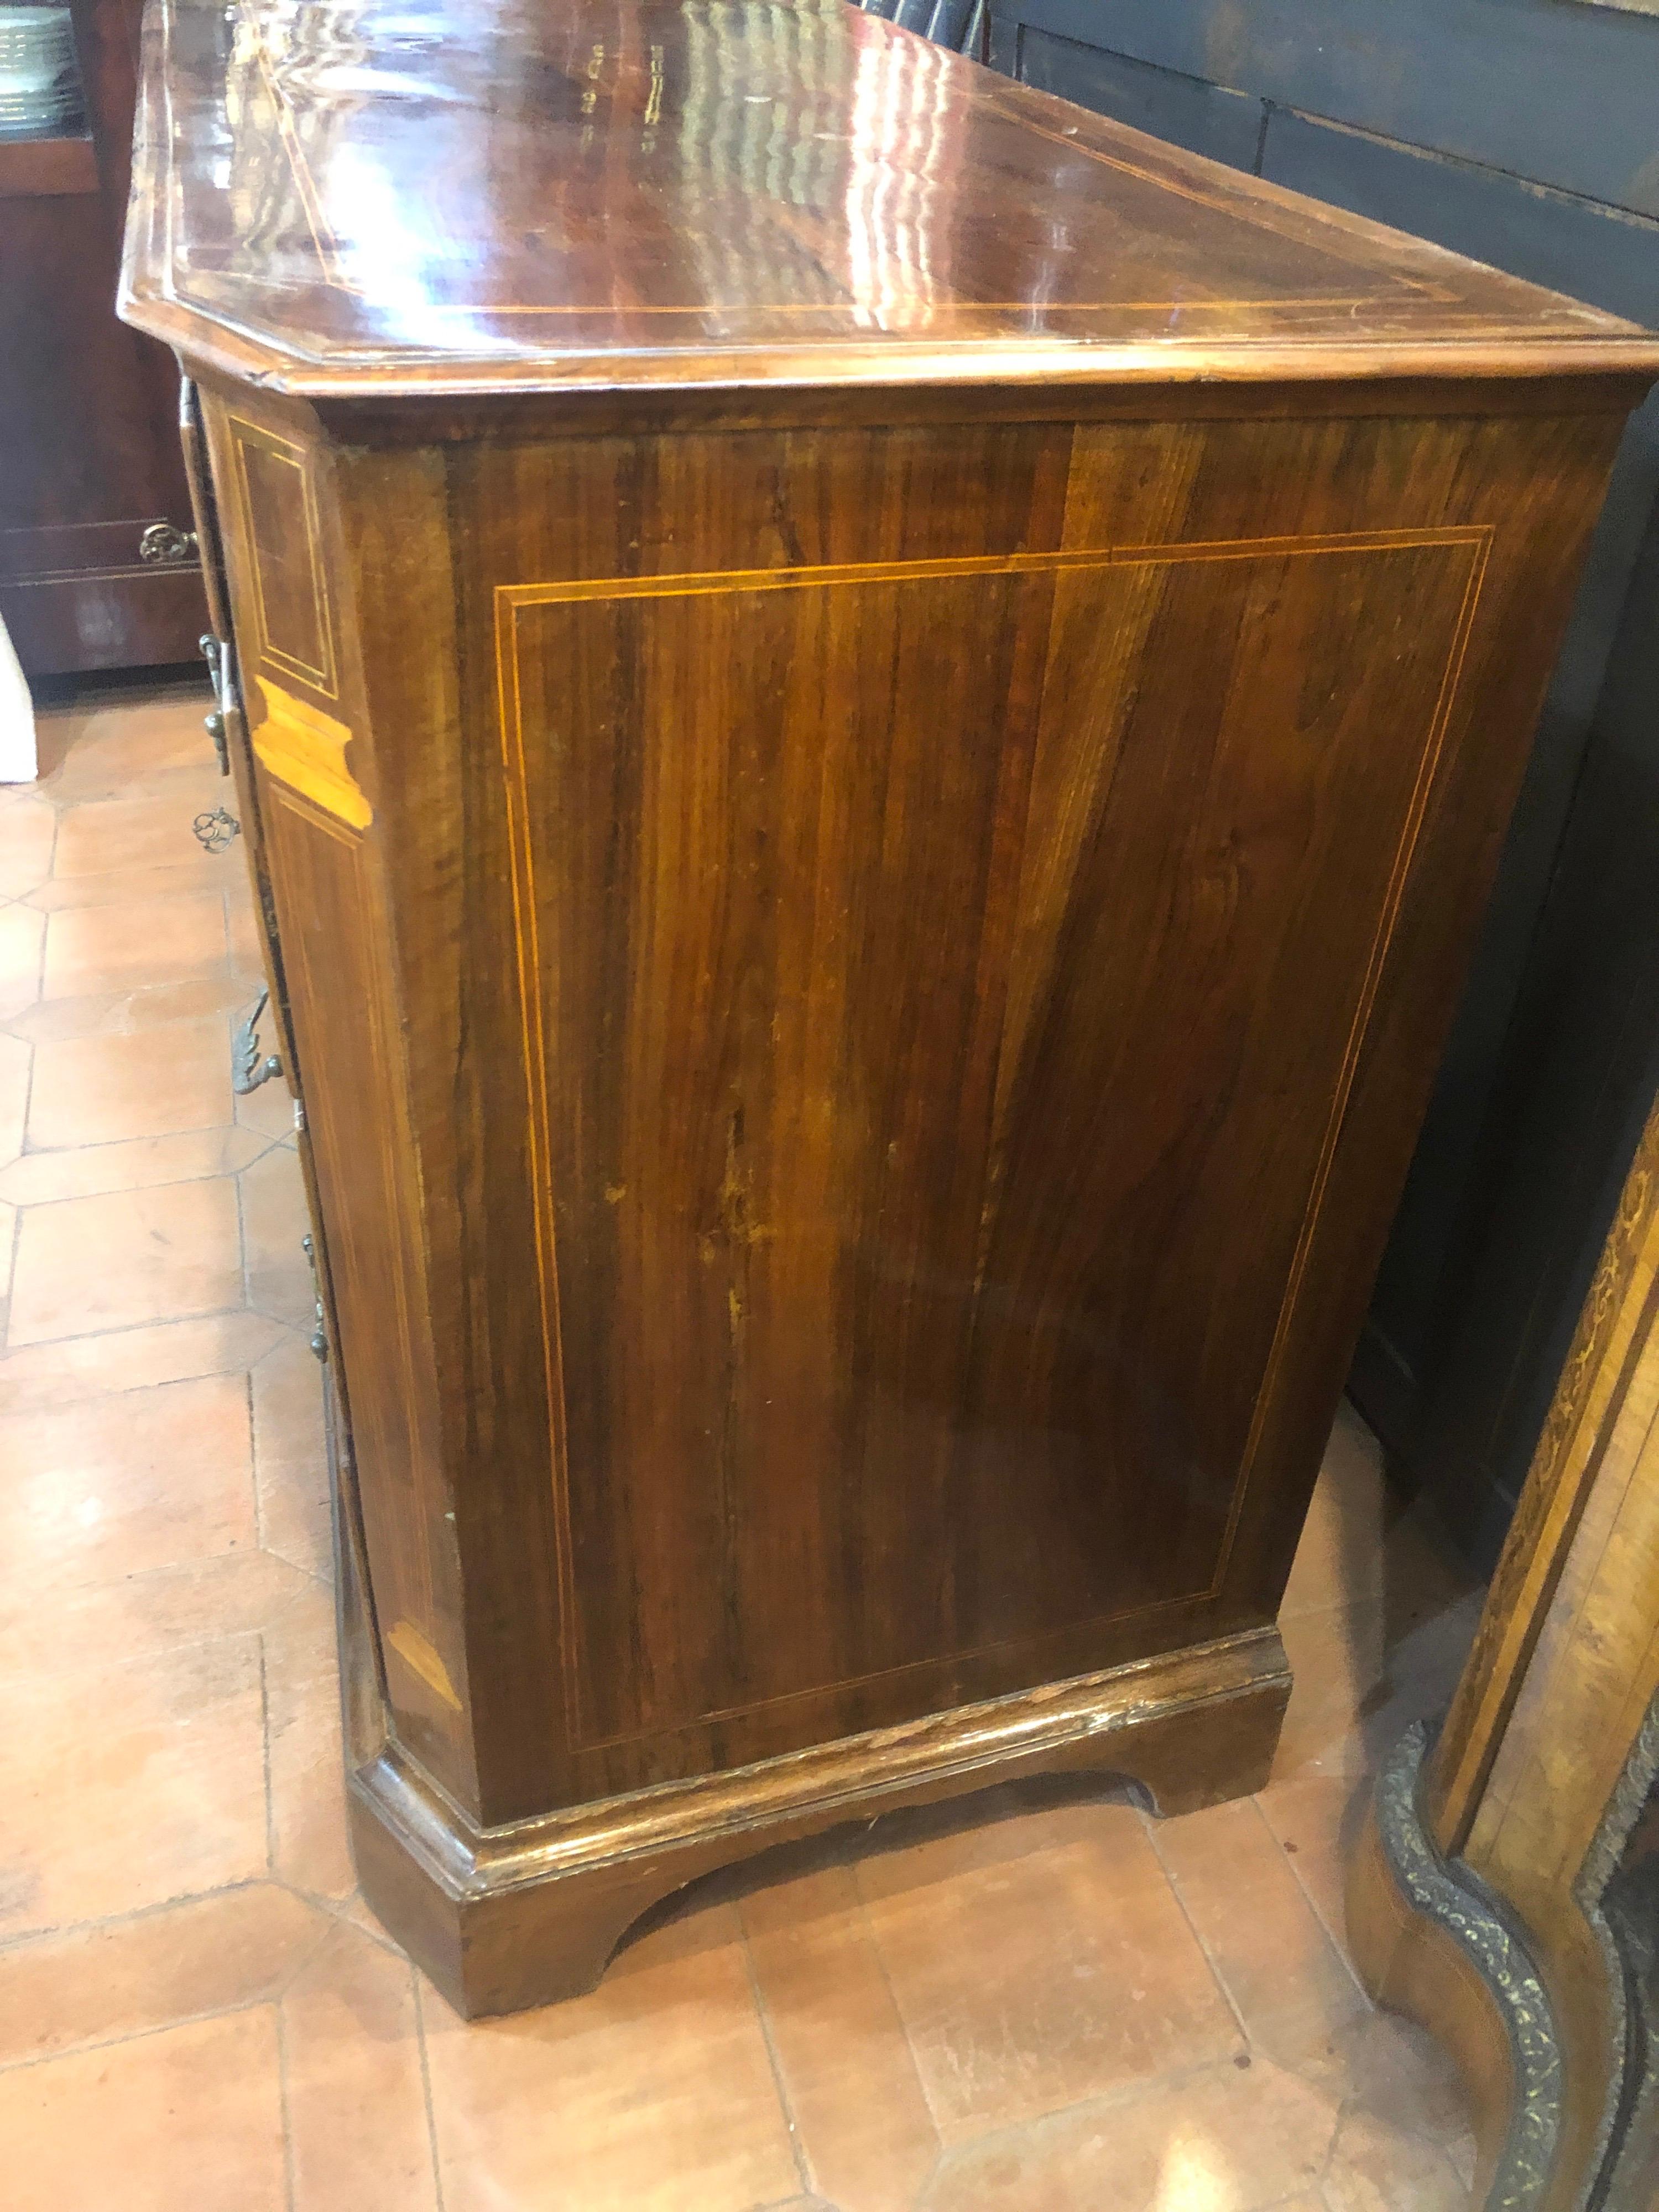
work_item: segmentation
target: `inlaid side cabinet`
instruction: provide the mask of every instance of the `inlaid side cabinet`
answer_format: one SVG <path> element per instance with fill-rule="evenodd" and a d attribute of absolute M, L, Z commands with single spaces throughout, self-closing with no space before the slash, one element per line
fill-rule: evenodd
<path fill-rule="evenodd" d="M 1276 1608 L 1621 420 L 1659 370 L 1659 338 L 1014 87 L 842 1 L 307 7 L 162 0 L 151 12 L 123 313 L 180 355 L 247 841 L 269 931 L 270 1010 L 249 1066 L 278 1056 L 301 1099 L 339 1448 L 352 1822 L 365 1894 L 462 2008 L 496 2012 L 588 1987 L 639 1912 L 700 1873 L 789 1837 L 1039 1768 L 1126 1772 L 1166 1812 L 1251 1789 L 1265 1777 L 1289 1686 Z"/>

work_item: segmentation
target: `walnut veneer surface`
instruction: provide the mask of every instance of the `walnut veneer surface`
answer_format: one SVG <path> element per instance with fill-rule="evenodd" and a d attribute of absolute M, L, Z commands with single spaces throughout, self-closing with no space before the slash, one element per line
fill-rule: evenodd
<path fill-rule="evenodd" d="M 581 1987 L 653 1897 L 769 1841 L 1039 1765 L 1122 1768 L 1170 1808 L 1249 1789 L 1266 1769 L 1289 1683 L 1273 1615 L 1622 417 L 1659 368 L 1659 343 L 1608 318 L 1085 117 L 841 4 L 276 10 L 172 0 L 152 13 L 123 312 L 179 349 L 248 845 L 265 914 L 279 1047 L 301 1092 L 339 1402 L 359 1865 L 387 1921 L 475 2010 Z"/>

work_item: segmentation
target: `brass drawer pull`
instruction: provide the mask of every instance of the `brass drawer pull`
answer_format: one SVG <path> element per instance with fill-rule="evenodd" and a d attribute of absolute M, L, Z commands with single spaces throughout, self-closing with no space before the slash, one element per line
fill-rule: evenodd
<path fill-rule="evenodd" d="M 325 1314 L 318 1277 L 314 1241 L 308 1232 L 301 1240 L 301 1246 L 309 1263 L 313 1279 L 315 1309 L 315 1326 L 309 1348 L 319 1360 L 327 1361 L 329 1349 Z"/>
<path fill-rule="evenodd" d="M 268 989 L 262 989 L 252 1012 L 236 1032 L 233 1045 L 232 1083 L 234 1091 L 240 1096 L 248 1095 L 268 1080 L 283 1073 L 282 1062 L 276 1054 L 262 1055 L 257 1026 L 269 1003 Z"/>
<path fill-rule="evenodd" d="M 240 822 L 222 806 L 199 814 L 191 822 L 192 833 L 205 850 L 213 854 L 224 852 L 240 832 Z"/>
<path fill-rule="evenodd" d="M 195 532 L 185 532 L 165 520 L 149 524 L 142 532 L 138 546 L 139 559 L 143 562 L 172 564 L 185 562 L 197 555 L 198 540 Z"/>
<path fill-rule="evenodd" d="M 199 637 L 199 649 L 207 662 L 216 702 L 216 708 L 204 717 L 204 726 L 213 741 L 221 775 L 228 777 L 231 772 L 227 738 L 226 709 L 229 682 L 227 648 L 216 636 L 210 632 Z"/>

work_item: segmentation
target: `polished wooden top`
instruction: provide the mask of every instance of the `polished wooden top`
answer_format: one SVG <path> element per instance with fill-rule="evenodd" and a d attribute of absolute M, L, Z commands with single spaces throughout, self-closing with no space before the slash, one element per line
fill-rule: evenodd
<path fill-rule="evenodd" d="M 291 391 L 879 384 L 1659 370 L 1659 343 L 1596 311 L 1212 164 L 1011 82 L 834 0 L 151 0 L 121 312 L 191 358 Z"/>

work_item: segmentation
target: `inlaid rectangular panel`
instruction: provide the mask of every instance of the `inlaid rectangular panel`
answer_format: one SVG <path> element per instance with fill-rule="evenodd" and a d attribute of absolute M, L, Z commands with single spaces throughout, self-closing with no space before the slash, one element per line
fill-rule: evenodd
<path fill-rule="evenodd" d="M 232 416 L 240 507 L 247 534 L 253 574 L 252 611 L 257 623 L 257 657 L 331 699 L 337 694 L 331 614 L 325 583 L 315 490 L 307 453 L 276 434 Z"/>
<path fill-rule="evenodd" d="M 555 1406 L 568 1719 L 576 1744 L 615 1742 L 876 1679 L 919 1712 L 948 1699 L 952 1668 L 990 1650 L 1042 1680 L 1045 1641 L 1205 1596 L 1218 1583 L 1453 690 L 1486 549 L 1481 530 L 1445 529 L 503 588 L 496 600 L 547 1357 Z"/>

